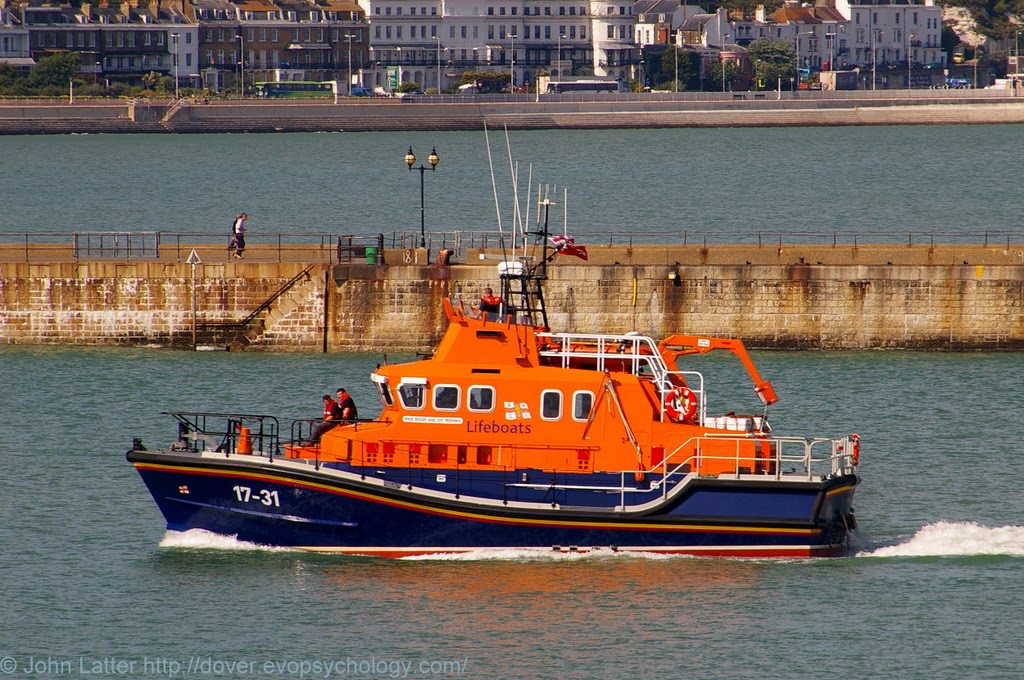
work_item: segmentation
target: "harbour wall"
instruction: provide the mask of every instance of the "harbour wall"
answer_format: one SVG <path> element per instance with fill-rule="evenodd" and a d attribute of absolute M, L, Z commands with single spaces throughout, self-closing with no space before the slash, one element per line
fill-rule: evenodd
<path fill-rule="evenodd" d="M 911 90 L 894 92 L 816 92 L 776 93 L 671 93 L 595 96 L 535 100 L 521 95 L 482 97 L 421 96 L 405 98 L 344 99 L 340 103 L 263 101 L 165 102 L 103 101 L 69 104 L 65 102 L 0 102 L 0 134 L 135 133 L 345 132 L 427 130 L 436 131 L 498 129 L 600 129 L 633 128 L 971 124 L 1024 123 L 1024 99 L 1007 90 Z"/>
<path fill-rule="evenodd" d="M 997 246 L 769 246 L 591 247 L 589 262 L 560 255 L 549 268 L 545 293 L 553 331 L 616 334 L 633 330 L 656 336 L 678 333 L 739 337 L 755 348 L 887 349 L 1024 349 L 1024 245 Z M 493 253 L 468 252 L 462 262 L 429 261 L 426 251 L 384 251 L 383 264 L 259 261 L 259 249 L 252 249 L 254 261 L 207 262 L 194 268 L 182 261 L 115 262 L 111 261 L 0 262 L 0 343 L 20 345 L 150 345 L 192 347 L 194 319 L 197 345 L 237 350 L 414 352 L 431 350 L 446 326 L 441 303 L 446 296 L 470 306 L 485 286 L 496 287 L 497 278 Z"/>

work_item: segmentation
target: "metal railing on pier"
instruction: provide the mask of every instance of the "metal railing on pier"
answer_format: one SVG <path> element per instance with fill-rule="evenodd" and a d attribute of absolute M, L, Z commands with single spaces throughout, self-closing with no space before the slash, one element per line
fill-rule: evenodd
<path fill-rule="evenodd" d="M 851 230 L 798 231 L 766 229 L 738 231 L 671 229 L 646 231 L 589 229 L 575 234 L 577 243 L 582 245 L 631 247 L 646 245 L 702 247 L 740 245 L 763 248 L 799 245 L 828 246 L 895 245 L 912 246 L 967 245 L 1022 249 L 1024 230 L 991 229 L 950 231 L 920 229 L 904 230 Z M 0 232 L 0 262 L 51 262 L 91 260 L 150 260 L 185 262 L 194 248 L 203 262 L 227 261 L 227 238 L 206 232 L 152 231 L 74 232 L 70 235 L 56 231 Z M 263 232 L 250 240 L 245 259 L 260 262 L 317 262 L 331 264 L 366 260 L 381 263 L 379 257 L 383 249 L 412 251 L 419 248 L 420 234 L 418 230 L 397 230 L 375 233 L 353 232 L 343 234 L 324 232 Z M 447 250 L 455 257 L 462 258 L 475 249 L 511 251 L 522 240 L 493 229 L 467 228 L 427 232 L 426 247 L 431 254 Z"/>

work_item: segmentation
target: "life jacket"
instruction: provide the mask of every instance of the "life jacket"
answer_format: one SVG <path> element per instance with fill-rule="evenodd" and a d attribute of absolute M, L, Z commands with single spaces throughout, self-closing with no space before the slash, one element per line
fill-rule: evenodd
<path fill-rule="evenodd" d="M 326 419 L 330 419 L 334 408 L 337 404 L 333 398 L 329 400 L 324 402 L 324 408 L 323 417 L 326 421 Z"/>
<path fill-rule="evenodd" d="M 479 306 L 481 312 L 498 312 L 502 301 L 500 297 L 490 295 L 492 296 L 484 296 L 481 298 L 480 307 Z"/>

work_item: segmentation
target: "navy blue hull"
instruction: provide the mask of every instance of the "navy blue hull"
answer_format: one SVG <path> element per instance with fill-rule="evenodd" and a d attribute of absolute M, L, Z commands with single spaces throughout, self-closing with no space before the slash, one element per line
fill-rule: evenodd
<path fill-rule="evenodd" d="M 218 458 L 132 451 L 127 458 L 136 466 L 172 530 L 203 529 L 260 544 L 349 553 L 393 556 L 490 548 L 607 547 L 622 550 L 756 557 L 837 555 L 843 551 L 856 477 L 851 475 L 822 482 L 802 482 L 694 480 L 684 492 L 659 503 L 661 490 L 637 493 L 627 504 L 645 503 L 643 512 L 614 511 L 620 494 L 596 494 L 608 507 L 565 505 L 566 491 L 515 489 L 516 498 L 507 503 L 479 503 L 477 499 L 507 500 L 509 485 L 498 480 L 465 480 L 458 495 L 387 479 L 362 480 L 356 475 L 343 475 L 275 463 L 256 457 Z M 476 493 L 474 498 L 462 490 L 475 487 L 480 490 L 502 489 L 501 495 Z M 523 502 L 542 503 L 545 492 L 558 502 L 525 508 Z M 430 470 L 431 480 L 459 474 Z M 520 497 L 539 493 L 537 500 Z"/>

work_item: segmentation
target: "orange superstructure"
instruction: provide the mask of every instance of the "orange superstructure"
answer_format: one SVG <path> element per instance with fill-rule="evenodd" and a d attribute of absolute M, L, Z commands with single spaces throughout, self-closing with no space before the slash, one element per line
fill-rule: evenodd
<path fill-rule="evenodd" d="M 384 409 L 376 421 L 339 427 L 325 434 L 318 449 L 293 447 L 288 456 L 375 466 L 477 470 L 535 469 L 558 473 L 645 471 L 662 464 L 694 466 L 699 473 L 713 474 L 764 471 L 771 447 L 755 437 L 735 438 L 728 433 L 761 431 L 765 420 L 752 415 L 709 424 L 705 418 L 703 381 L 698 373 L 680 371 L 675 362 L 681 355 L 721 348 L 735 353 L 750 373 L 757 393 L 766 405 L 778 401 L 770 384 L 759 377 L 740 340 L 675 335 L 659 343 L 639 334 L 611 335 L 553 334 L 540 325 L 521 321 L 514 310 L 494 320 L 470 315 L 460 304 L 444 301 L 449 326 L 433 356 L 413 363 L 380 366 L 373 375 Z M 693 400 L 691 407 L 680 412 L 671 407 L 680 386 Z M 724 439 L 707 439 L 706 435 L 718 432 Z"/>

